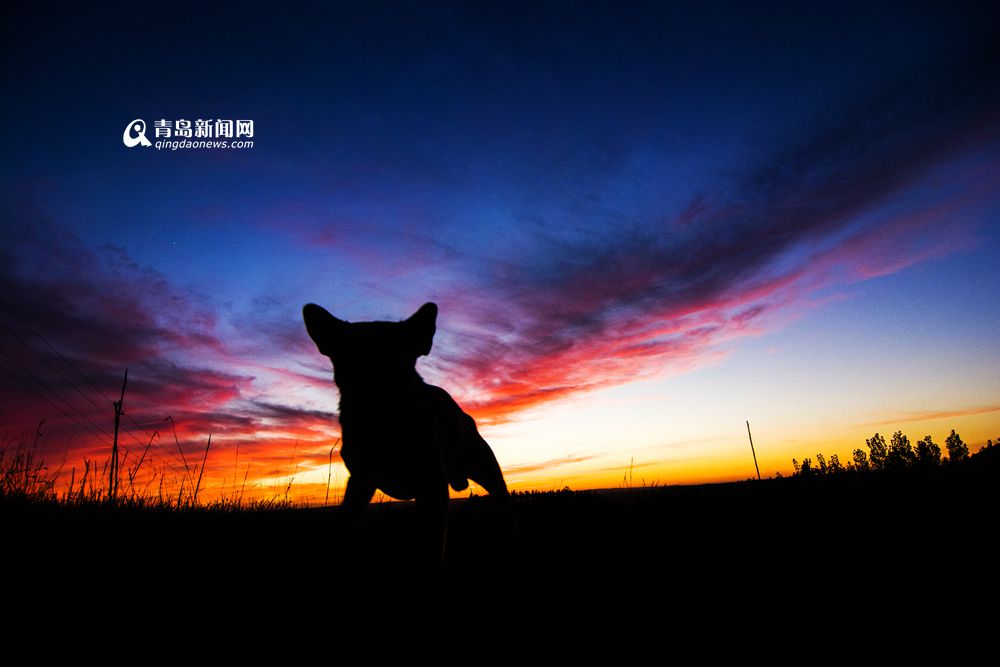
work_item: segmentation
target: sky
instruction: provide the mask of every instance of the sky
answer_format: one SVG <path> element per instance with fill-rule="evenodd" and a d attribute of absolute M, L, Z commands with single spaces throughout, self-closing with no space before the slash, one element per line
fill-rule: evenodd
<path fill-rule="evenodd" d="M 305 503 L 337 498 L 347 474 L 338 458 L 337 394 L 329 363 L 304 332 L 301 305 L 314 301 L 347 321 L 403 320 L 430 300 L 440 309 L 433 350 L 417 364 L 426 381 L 444 387 L 475 417 L 514 489 L 588 488 L 725 481 L 755 476 L 746 430 L 749 420 L 762 475 L 791 472 L 791 458 L 837 453 L 844 461 L 875 432 L 944 439 L 955 428 L 973 450 L 1000 434 L 1000 53 L 993 34 L 998 12 L 987 3 L 662 3 L 291 3 L 274 12 L 239 4 L 81 7 L 42 3 L 4 9 L 0 169 L 0 434 L 7 449 L 30 445 L 65 477 L 108 459 L 115 401 L 128 368 L 121 438 L 127 469 L 139 463 L 147 490 L 193 483 L 185 469 L 204 461 L 204 498 L 289 493 Z M 157 120 L 253 120 L 252 147 L 126 146 L 123 134 L 139 118 L 152 144 Z"/>

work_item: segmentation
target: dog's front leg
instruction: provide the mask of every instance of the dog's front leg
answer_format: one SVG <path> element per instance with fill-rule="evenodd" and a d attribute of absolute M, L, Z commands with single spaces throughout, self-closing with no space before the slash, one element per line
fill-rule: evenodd
<path fill-rule="evenodd" d="M 438 484 L 426 485 L 415 499 L 420 520 L 420 529 L 421 533 L 420 544 L 421 558 L 425 558 L 432 564 L 439 564 L 444 558 L 447 530 L 447 515 L 450 496 L 447 481 Z"/>
<path fill-rule="evenodd" d="M 349 521 L 355 526 L 359 526 L 362 513 L 372 499 L 376 490 L 376 486 L 365 478 L 352 474 L 348 479 L 342 503 L 343 509 Z"/>

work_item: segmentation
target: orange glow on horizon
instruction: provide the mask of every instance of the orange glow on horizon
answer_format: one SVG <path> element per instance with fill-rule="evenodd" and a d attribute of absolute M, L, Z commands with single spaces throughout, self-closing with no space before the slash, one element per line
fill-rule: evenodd
<path fill-rule="evenodd" d="M 189 440 L 187 432 L 177 428 L 183 456 L 171 437 L 152 446 L 130 485 L 122 484 L 123 492 L 154 497 L 189 499 L 197 487 L 199 503 L 288 501 L 303 505 L 339 504 L 348 475 L 340 458 L 336 424 L 329 424 L 329 435 L 303 428 L 299 434 L 285 433 L 277 439 L 265 434 L 215 434 L 206 457 L 204 443 Z M 618 443 L 609 451 L 597 451 L 558 456 L 531 456 L 530 451 L 545 452 L 547 411 L 538 411 L 533 419 L 517 424 L 487 426 L 484 433 L 496 452 L 511 491 L 548 491 L 566 489 L 630 488 L 737 481 L 756 477 L 744 428 L 733 428 L 730 435 L 685 445 L 637 446 L 631 452 L 627 445 Z M 762 476 L 792 473 L 791 460 L 836 454 L 845 465 L 856 448 L 866 449 L 864 440 L 877 431 L 888 437 L 900 429 L 914 442 L 930 433 L 941 447 L 951 428 L 959 432 L 973 453 L 998 434 L 999 405 L 925 414 L 897 415 L 895 420 L 847 427 L 822 439 L 795 437 L 766 424 L 754 424 L 754 441 Z M 72 480 L 78 489 L 85 470 L 90 470 L 87 484 L 101 486 L 107 450 L 101 446 L 78 450 L 80 459 L 63 464 L 57 489 L 63 494 Z M 122 454 L 123 477 L 130 475 L 143 453 L 124 447 Z M 485 493 L 473 483 L 468 491 L 452 497 Z M 535 433 L 527 443 L 525 433 Z"/>

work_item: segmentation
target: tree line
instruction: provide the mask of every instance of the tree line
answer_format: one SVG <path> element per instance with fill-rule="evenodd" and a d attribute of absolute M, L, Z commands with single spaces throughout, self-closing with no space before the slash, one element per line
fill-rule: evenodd
<path fill-rule="evenodd" d="M 968 445 L 952 429 L 945 441 L 946 458 L 940 446 L 928 435 L 913 445 L 907 436 L 897 430 L 887 443 L 885 437 L 876 432 L 871 438 L 866 439 L 867 452 L 859 447 L 853 451 L 852 460 L 842 464 L 837 453 L 826 457 L 818 452 L 814 460 L 807 457 L 801 463 L 793 458 L 794 476 L 805 477 L 811 476 L 937 468 L 941 466 L 959 463 L 984 454 L 1000 441 L 988 440 L 985 447 L 970 457 Z"/>

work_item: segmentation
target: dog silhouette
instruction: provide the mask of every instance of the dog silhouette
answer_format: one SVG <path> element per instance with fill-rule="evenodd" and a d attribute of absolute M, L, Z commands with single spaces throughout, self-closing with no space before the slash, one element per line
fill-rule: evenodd
<path fill-rule="evenodd" d="M 509 492 L 493 451 L 479 433 L 472 417 L 465 413 L 444 389 L 425 383 L 415 368 L 417 358 L 430 353 L 436 328 L 437 305 L 427 302 L 409 319 L 399 322 L 369 322 L 351 323 L 338 319 L 316 304 L 306 304 L 302 310 L 306 328 L 321 353 L 332 359 L 335 383 L 340 391 L 339 416 L 342 434 L 341 457 L 349 473 L 342 506 L 356 520 L 378 489 L 395 499 L 414 500 L 427 525 L 428 551 L 439 560 L 444 554 L 450 484 L 457 492 L 466 489 L 470 478 L 492 495 L 508 500 Z"/>

